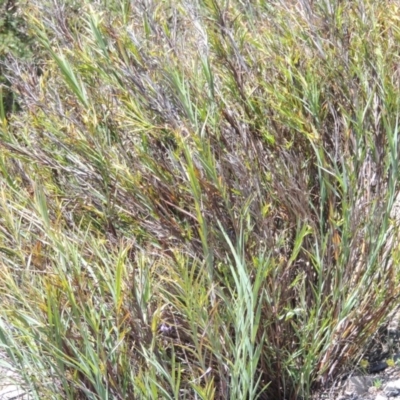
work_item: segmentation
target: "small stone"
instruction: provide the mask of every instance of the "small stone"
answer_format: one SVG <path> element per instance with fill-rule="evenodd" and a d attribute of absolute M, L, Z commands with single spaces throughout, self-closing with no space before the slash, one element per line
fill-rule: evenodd
<path fill-rule="evenodd" d="M 374 395 L 375 393 L 376 395 L 379 390 L 377 387 L 373 386 L 372 386 L 368 388 L 368 393 Z"/>

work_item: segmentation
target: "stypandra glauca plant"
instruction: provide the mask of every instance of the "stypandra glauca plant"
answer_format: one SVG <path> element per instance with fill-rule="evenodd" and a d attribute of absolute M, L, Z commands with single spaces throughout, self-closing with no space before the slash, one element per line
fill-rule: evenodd
<path fill-rule="evenodd" d="M 308 399 L 360 363 L 376 334 L 399 304 L 398 187 L 399 74 L 398 61 L 400 34 L 397 3 L 388 1 L 362 0 L 347 2 L 202 0 L 198 1 L 77 1 L 54 2 L 31 0 L 18 9 L 29 36 L 33 38 L 31 59 L 8 55 L 2 69 L 21 108 L 12 113 L 0 106 L 0 320 L 1 368 L 13 368 L 22 388 L 34 399 Z"/>

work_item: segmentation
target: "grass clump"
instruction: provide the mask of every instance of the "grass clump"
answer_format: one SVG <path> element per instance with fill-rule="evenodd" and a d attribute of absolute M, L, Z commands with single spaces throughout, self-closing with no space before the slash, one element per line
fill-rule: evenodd
<path fill-rule="evenodd" d="M 373 0 L 309 2 L 271 1 L 145 1 L 51 2 L 31 0 L 23 11 L 29 34 L 36 38 L 37 56 L 30 60 L 9 60 L 7 74 L 22 110 L 10 116 L 0 131 L 0 275 L 1 309 L 0 341 L 35 399 L 306 399 L 360 360 L 372 337 L 398 303 L 399 285 L 397 226 L 399 86 L 399 23 L 396 3 Z"/>

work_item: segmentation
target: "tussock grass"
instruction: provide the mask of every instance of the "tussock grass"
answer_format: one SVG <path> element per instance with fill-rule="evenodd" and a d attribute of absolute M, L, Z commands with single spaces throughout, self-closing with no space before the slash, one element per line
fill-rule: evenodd
<path fill-rule="evenodd" d="M 374 0 L 338 1 L 145 1 L 53 2 L 29 0 L 22 9 L 29 33 L 37 39 L 31 60 L 8 57 L 7 74 L 22 110 L 9 116 L 0 107 L 0 274 L 1 310 L 0 341 L 35 399 L 305 399 L 358 362 L 375 333 L 399 302 L 398 237 L 395 208 L 398 191 L 399 35 L 398 4 Z"/>

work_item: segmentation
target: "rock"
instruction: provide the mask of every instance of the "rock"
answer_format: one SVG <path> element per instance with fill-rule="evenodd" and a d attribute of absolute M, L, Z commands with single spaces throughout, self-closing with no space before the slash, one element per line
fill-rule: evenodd
<path fill-rule="evenodd" d="M 0 390 L 0 399 L 3 400 L 14 400 L 18 399 L 20 400 L 27 399 L 26 393 L 19 386 L 10 384 L 3 387 Z"/>
<path fill-rule="evenodd" d="M 4 351 L 0 351 L 0 400 L 26 400 L 30 397 L 26 393 L 18 383 L 20 379 L 17 373 L 11 369 L 9 364 L 6 362 L 7 356 Z"/>
<path fill-rule="evenodd" d="M 387 396 L 392 397 L 396 397 L 400 395 L 400 379 L 395 380 L 391 381 L 390 381 L 386 384 L 384 388 L 384 392 Z"/>
<path fill-rule="evenodd" d="M 369 388 L 374 384 L 374 376 L 370 376 L 366 375 L 368 376 L 354 376 L 350 378 L 349 379 L 346 385 L 346 389 L 345 392 L 347 395 L 362 395 L 368 393 Z"/>

